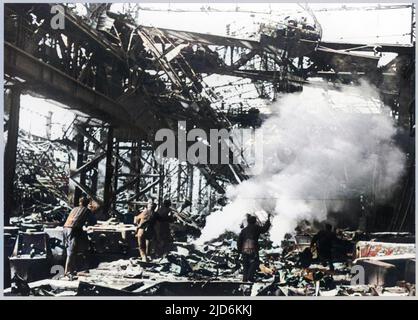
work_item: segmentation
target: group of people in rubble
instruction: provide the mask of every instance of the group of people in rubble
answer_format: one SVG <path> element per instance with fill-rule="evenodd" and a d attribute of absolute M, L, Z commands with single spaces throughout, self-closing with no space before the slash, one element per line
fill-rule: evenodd
<path fill-rule="evenodd" d="M 155 256 L 161 257 L 168 253 L 173 240 L 171 236 L 170 225 L 175 219 L 171 206 L 171 200 L 164 200 L 161 207 L 157 209 L 157 205 L 153 200 L 149 200 L 144 210 L 135 215 L 134 222 L 137 226 L 137 230 L 136 234 L 138 241 L 139 254 L 143 261 L 148 261 L 150 256 L 150 250 L 152 246 Z M 96 224 L 97 222 L 92 201 L 82 196 L 79 201 L 79 206 L 75 207 L 70 213 L 64 225 L 63 236 L 64 234 L 64 244 L 67 250 L 67 258 L 65 266 L 65 275 L 71 275 L 76 269 L 75 262 L 76 257 L 80 250 L 80 245 L 87 236 L 83 230 L 83 226 Z M 260 264 L 259 255 L 260 246 L 259 241 L 260 236 L 268 231 L 271 225 L 270 218 L 270 213 L 264 224 L 257 223 L 257 219 L 255 215 L 247 214 L 247 225 L 243 227 L 239 235 L 237 243 L 237 251 L 241 256 L 243 271 L 243 282 L 254 282 L 256 274 Z M 320 231 L 312 238 L 311 245 L 311 249 L 316 248 L 319 260 L 325 265 L 329 264 L 330 270 L 334 270 L 333 263 L 332 248 L 337 239 L 336 235 L 332 230 L 332 225 L 326 224 L 325 229 Z"/>
<path fill-rule="evenodd" d="M 172 239 L 170 229 L 170 223 L 174 222 L 175 218 L 171 206 L 171 200 L 164 200 L 161 207 L 157 209 L 157 206 L 153 200 L 149 200 L 144 210 L 136 214 L 134 218 L 134 222 L 137 226 L 136 236 L 138 240 L 138 245 L 140 257 L 144 261 L 148 261 L 150 256 L 152 246 L 155 256 L 162 257 L 170 250 Z M 94 205 L 94 201 L 84 197 L 80 197 L 78 206 L 72 209 L 64 224 L 63 231 L 63 240 L 67 255 L 65 266 L 65 275 L 72 275 L 76 270 L 76 263 L 77 255 L 85 250 L 84 245 L 87 241 L 87 234 L 83 230 L 83 226 L 94 226 L 97 222 L 97 218 L 95 213 L 97 209 Z"/>
<path fill-rule="evenodd" d="M 253 215 L 247 214 L 247 226 L 240 231 L 237 243 L 237 248 L 242 258 L 243 276 L 243 282 L 254 282 L 256 273 L 259 268 L 260 263 L 259 256 L 259 241 L 260 235 L 267 232 L 271 225 L 270 219 L 271 217 L 270 213 L 265 223 L 261 224 L 257 223 L 257 218 Z M 316 251 L 320 263 L 325 266 L 328 265 L 330 271 L 334 271 L 334 267 L 333 263 L 334 259 L 332 250 L 338 240 L 338 239 L 330 224 L 326 223 L 325 228 L 314 235 L 311 240 L 310 247 L 307 249 L 312 257 L 312 251 Z"/>

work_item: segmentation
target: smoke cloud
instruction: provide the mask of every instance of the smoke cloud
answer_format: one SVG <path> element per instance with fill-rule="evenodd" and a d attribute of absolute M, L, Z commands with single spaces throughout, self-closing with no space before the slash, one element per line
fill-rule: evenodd
<path fill-rule="evenodd" d="M 208 216 L 199 243 L 213 239 L 226 231 L 240 232 L 240 226 L 247 213 L 255 213 L 262 221 L 267 218 L 267 212 L 272 213 L 273 217 L 270 238 L 278 245 L 286 233 L 293 231 L 298 222 L 305 219 L 309 221 L 324 221 L 331 206 L 337 206 L 346 199 L 352 199 L 364 195 L 374 194 L 377 201 L 386 199 L 403 172 L 405 156 L 392 140 L 396 130 L 390 110 L 381 103 L 376 90 L 364 82 L 361 86 L 351 87 L 339 91 L 305 87 L 304 92 L 285 95 L 276 103 L 271 106 L 272 116 L 262 124 L 263 144 L 262 171 L 238 185 L 229 187 L 226 194 L 230 201 L 223 209 Z"/>

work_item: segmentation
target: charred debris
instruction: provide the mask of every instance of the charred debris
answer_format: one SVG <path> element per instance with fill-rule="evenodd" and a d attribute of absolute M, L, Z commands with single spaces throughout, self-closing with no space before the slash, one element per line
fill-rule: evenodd
<path fill-rule="evenodd" d="M 415 39 L 408 45 L 339 43 L 321 41 L 322 31 L 319 23 L 287 19 L 279 26 L 262 24 L 256 37 L 242 39 L 236 33 L 223 36 L 142 26 L 134 18 L 135 6 L 126 8 L 124 14 L 111 11 L 111 4 L 88 4 L 83 13 L 70 5 L 60 6 L 66 29 L 53 29 L 49 23 L 53 4 L 9 4 L 5 4 L 5 125 L 6 144 L 4 161 L 5 211 L 5 294 L 46 296 L 127 295 L 324 296 L 406 296 L 415 294 L 415 183 L 414 179 L 415 99 Z M 380 99 L 390 107 L 402 133 L 398 138 L 407 156 L 406 173 L 395 192 L 392 204 L 378 207 L 372 205 L 366 223 L 336 220 L 338 242 L 333 246 L 334 272 L 323 266 L 315 251 L 309 249 L 313 235 L 320 229 L 319 223 L 304 221 L 278 245 L 273 245 L 265 235 L 261 240 L 260 263 L 256 283 L 241 282 L 241 264 L 236 247 L 237 235 L 227 232 L 218 238 L 201 245 L 195 244 L 209 214 L 222 208 L 228 202 L 224 190 L 249 178 L 245 162 L 229 165 L 198 164 L 194 165 L 173 160 L 160 165 L 155 160 L 155 132 L 161 128 L 177 129 L 177 121 L 187 121 L 188 129 L 198 127 L 203 129 L 258 128 L 266 117 L 252 101 L 276 101 L 282 95 L 302 91 L 314 77 L 336 87 L 354 85 L 366 80 L 379 88 Z M 150 198 L 161 204 L 164 199 L 170 199 L 176 219 L 171 225 L 172 244 L 167 255 L 147 261 L 139 260 L 133 215 L 144 207 Z M 70 278 L 62 276 L 65 257 L 63 226 L 69 212 L 82 196 L 90 197 L 99 222 L 88 230 L 88 243 L 78 265 L 79 272 Z M 59 137 L 51 137 L 51 119 L 46 121 L 46 134 L 40 137 L 19 127 L 19 115 L 26 111 L 20 106 L 22 95 L 30 95 L 57 102 L 75 114 L 72 122 L 68 122 Z M 205 84 L 204 78 L 210 75 L 230 76 L 236 79 L 217 86 Z M 396 54 L 395 59 L 383 66 L 378 66 L 379 57 L 386 53 Z M 254 96 L 244 96 L 242 88 L 248 85 L 254 86 Z M 229 100 L 231 92 L 240 98 L 238 102 Z"/>

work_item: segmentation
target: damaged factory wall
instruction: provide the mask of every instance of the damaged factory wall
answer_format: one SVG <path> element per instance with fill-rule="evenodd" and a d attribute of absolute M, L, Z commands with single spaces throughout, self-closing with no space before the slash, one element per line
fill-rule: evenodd
<path fill-rule="evenodd" d="M 215 212 L 207 218 L 207 222 L 200 239 L 203 242 L 218 236 L 225 231 L 237 232 L 247 213 L 256 212 L 261 219 L 266 218 L 265 212 L 272 212 L 274 216 L 273 225 L 270 234 L 273 241 L 278 244 L 287 232 L 292 232 L 300 220 L 321 221 L 326 219 L 329 212 L 339 212 L 346 215 L 360 214 L 359 228 L 363 228 L 372 200 L 379 204 L 389 200 L 404 169 L 405 156 L 394 142 L 393 138 L 397 131 L 389 109 L 381 103 L 377 91 L 365 82 L 358 86 L 337 91 L 307 87 L 302 93 L 287 95 L 271 106 L 273 115 L 262 126 L 264 141 L 261 173 L 237 186 L 230 186 L 226 195 L 232 200 L 220 211 Z M 360 208 L 361 213 L 342 210 L 348 200 L 359 205 L 350 206 Z M 218 227 L 221 220 L 223 228 Z"/>
<path fill-rule="evenodd" d="M 60 108 L 50 101 L 27 94 L 21 94 L 21 107 L 16 158 L 17 164 L 15 173 L 13 197 L 15 204 L 15 210 L 11 213 L 12 219 L 20 219 L 17 217 L 30 217 L 47 221 L 62 221 L 66 216 L 69 206 L 67 196 L 69 188 L 68 177 L 70 150 L 69 140 L 63 138 L 74 117 L 71 111 Z"/>

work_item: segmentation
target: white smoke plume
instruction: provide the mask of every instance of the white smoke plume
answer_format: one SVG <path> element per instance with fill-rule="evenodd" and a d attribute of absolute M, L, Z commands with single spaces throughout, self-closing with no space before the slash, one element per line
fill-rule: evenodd
<path fill-rule="evenodd" d="M 200 243 L 213 239 L 227 231 L 240 232 L 240 226 L 247 213 L 256 213 L 262 221 L 267 217 L 266 212 L 271 212 L 273 216 L 270 236 L 274 243 L 279 244 L 285 234 L 293 231 L 299 221 L 303 219 L 321 221 L 326 219 L 330 203 L 342 203 L 338 200 L 351 199 L 370 192 L 379 171 L 378 189 L 377 196 L 383 198 L 389 194 L 403 172 L 405 156 L 393 142 L 393 137 L 396 131 L 393 119 L 390 115 L 390 110 L 381 103 L 375 90 L 367 84 L 356 87 L 349 87 L 340 91 L 312 88 L 304 88 L 304 92 L 285 95 L 280 101 L 272 105 L 272 115 L 259 130 L 263 130 L 263 166 L 261 172 L 238 185 L 229 187 L 226 194 L 230 201 L 222 210 L 213 213 L 207 217 L 206 225 L 199 240 Z"/>

